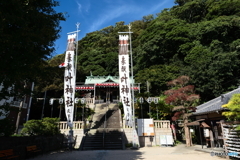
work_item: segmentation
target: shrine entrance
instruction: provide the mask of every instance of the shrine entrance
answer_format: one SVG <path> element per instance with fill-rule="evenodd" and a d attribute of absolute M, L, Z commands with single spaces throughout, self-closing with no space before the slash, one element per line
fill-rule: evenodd
<path fill-rule="evenodd" d="M 119 77 L 117 76 L 94 76 L 90 75 L 92 76 L 87 76 L 84 83 L 76 83 L 76 91 L 79 92 L 80 92 L 80 98 L 84 97 L 89 99 L 90 98 L 92 99 L 91 102 L 96 103 L 107 103 L 105 102 L 113 103 L 117 103 L 120 101 L 119 96 Z M 140 87 L 139 83 L 138 85 L 134 84 L 134 87 L 133 86 L 134 91 L 138 91 L 139 93 Z M 134 83 L 134 79 L 133 82 Z"/>
<path fill-rule="evenodd" d="M 117 103 L 119 100 L 119 89 L 117 86 L 116 88 L 110 87 L 107 87 L 103 88 L 96 88 L 96 102 L 98 99 L 103 100 L 103 102 Z"/>

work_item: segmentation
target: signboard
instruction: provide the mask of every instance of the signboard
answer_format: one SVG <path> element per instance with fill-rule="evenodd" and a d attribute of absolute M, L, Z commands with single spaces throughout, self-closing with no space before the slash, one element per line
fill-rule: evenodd
<path fill-rule="evenodd" d="M 137 119 L 138 131 L 138 136 L 152 136 L 156 135 L 154 133 L 154 128 L 153 119 Z"/>
<path fill-rule="evenodd" d="M 160 144 L 163 145 L 173 145 L 173 139 L 172 135 L 160 135 Z"/>

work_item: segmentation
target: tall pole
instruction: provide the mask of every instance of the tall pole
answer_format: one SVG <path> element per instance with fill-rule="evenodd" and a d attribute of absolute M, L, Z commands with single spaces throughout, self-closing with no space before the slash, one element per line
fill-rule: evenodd
<path fill-rule="evenodd" d="M 133 73 L 133 63 L 132 52 L 132 48 L 131 35 L 132 31 L 131 33 L 131 24 L 128 25 L 129 30 L 130 44 L 130 49 L 131 65 L 131 73 L 132 79 L 131 77 L 132 81 L 132 84 L 131 82 L 132 86 L 132 91 L 131 89 L 132 93 L 132 104 L 133 120 L 133 141 L 134 139 L 135 134 L 134 134 L 136 129 L 135 122 L 135 113 L 134 100 L 135 96 L 134 98 L 134 88 Z M 135 149 L 136 145 L 135 142 L 133 142 L 133 146 Z"/>
<path fill-rule="evenodd" d="M 53 105 L 52 103 L 51 112 L 51 117 L 52 119 L 53 109 Z"/>
<path fill-rule="evenodd" d="M 30 110 L 32 102 L 32 97 L 33 93 L 32 94 L 31 92 L 31 96 L 29 101 L 27 113 L 26 121 L 26 123 L 29 119 Z M 33 92 L 34 87 L 34 82 L 32 82 L 32 86 L 31 91 Z"/>
<path fill-rule="evenodd" d="M 26 95 L 24 95 L 24 101 L 23 99 L 20 103 L 18 115 L 17 119 L 16 124 L 15 134 L 18 134 L 19 126 L 19 124 L 21 116 L 22 109 L 26 99 Z"/>
<path fill-rule="evenodd" d="M 77 22 L 76 26 L 77 28 L 77 32 L 76 30 L 77 34 L 76 42 L 77 40 L 76 45 L 76 49 L 75 62 L 75 76 L 76 78 L 77 65 L 77 61 L 78 47 L 78 32 L 81 30 L 78 30 L 79 28 L 80 23 L 78 22 Z M 76 79 L 75 80 L 76 82 Z"/>
<path fill-rule="evenodd" d="M 44 100 L 42 110 L 41 119 L 43 119 L 44 115 L 44 110 L 46 98 L 47 91 L 45 91 L 44 98 Z"/>
<path fill-rule="evenodd" d="M 78 52 L 78 35 L 79 29 L 78 31 L 80 23 L 78 21 L 76 24 L 77 31 L 75 32 L 77 32 L 76 41 L 76 46 L 75 51 L 76 49 L 75 60 L 75 76 L 76 78 L 77 71 L 77 58 L 78 54 L 77 56 Z M 75 104 L 75 122 L 76 120 L 77 108 L 77 104 Z M 75 85 L 76 83 L 76 79 L 75 80 Z"/>

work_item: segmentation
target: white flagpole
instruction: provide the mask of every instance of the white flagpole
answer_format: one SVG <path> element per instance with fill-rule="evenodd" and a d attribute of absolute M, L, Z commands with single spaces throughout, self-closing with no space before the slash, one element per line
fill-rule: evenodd
<path fill-rule="evenodd" d="M 76 48 L 75 61 L 75 77 L 76 77 L 77 69 L 77 58 L 78 54 L 77 56 L 78 52 L 78 32 L 81 30 L 78 30 L 79 28 L 80 23 L 78 21 L 76 25 L 77 27 L 77 32 L 76 30 L 77 34 L 76 43 Z M 75 78 L 75 83 L 76 81 L 76 80 Z"/>
<path fill-rule="evenodd" d="M 131 66 L 131 73 L 132 79 L 131 77 L 132 81 L 131 85 L 132 87 L 132 104 L 133 120 L 133 134 L 132 132 L 133 136 L 133 148 L 136 148 L 137 142 L 135 141 L 136 137 L 135 138 L 136 134 L 135 135 L 136 131 L 135 118 L 135 113 L 134 100 L 135 96 L 134 98 L 134 89 L 133 74 L 133 63 L 132 52 L 132 48 L 131 35 L 132 31 L 131 33 L 131 24 L 128 25 L 129 30 L 130 44 L 130 50 Z"/>

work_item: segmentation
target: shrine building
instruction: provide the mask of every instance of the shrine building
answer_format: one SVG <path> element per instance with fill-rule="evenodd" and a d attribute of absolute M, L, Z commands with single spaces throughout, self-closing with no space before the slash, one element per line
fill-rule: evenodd
<path fill-rule="evenodd" d="M 84 84 L 82 83 L 77 82 L 76 85 L 76 92 L 80 92 L 80 97 L 82 97 L 86 98 L 87 102 L 85 103 L 105 103 L 106 101 L 110 101 L 110 103 L 115 103 L 119 102 L 119 76 L 109 76 L 111 75 L 105 76 L 97 76 L 89 75 L 91 76 L 86 76 L 86 78 Z M 130 83 L 131 85 L 133 81 L 133 87 L 134 91 L 140 93 L 140 84 L 135 84 L 135 80 L 130 77 Z"/>

